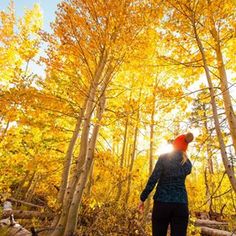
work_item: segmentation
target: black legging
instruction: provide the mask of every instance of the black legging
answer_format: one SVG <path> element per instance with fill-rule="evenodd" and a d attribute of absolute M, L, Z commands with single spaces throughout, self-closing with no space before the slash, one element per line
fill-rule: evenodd
<path fill-rule="evenodd" d="M 166 203 L 162 202 L 154 201 L 154 203 L 152 215 L 152 232 L 153 236 L 166 236 L 169 223 L 171 227 L 171 236 L 186 236 L 187 232 L 188 218 L 189 217 L 188 206 L 187 204 L 177 203 Z"/>

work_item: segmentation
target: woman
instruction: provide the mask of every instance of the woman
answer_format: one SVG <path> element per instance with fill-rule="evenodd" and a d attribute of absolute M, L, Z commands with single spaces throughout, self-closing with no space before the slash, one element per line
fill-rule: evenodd
<path fill-rule="evenodd" d="M 171 236 L 186 236 L 189 215 L 187 194 L 185 186 L 185 179 L 187 175 L 191 173 L 192 165 L 187 157 L 186 152 L 188 145 L 194 138 L 192 133 L 188 133 L 183 135 L 178 136 L 173 142 L 174 151 L 160 156 L 156 164 L 153 172 L 149 179 L 145 188 L 140 196 L 141 202 L 138 208 L 143 211 L 145 201 L 157 183 L 158 182 L 157 188 L 153 198 L 154 202 L 152 216 L 152 232 L 153 236 L 166 236 L 169 223 L 171 228 Z"/>

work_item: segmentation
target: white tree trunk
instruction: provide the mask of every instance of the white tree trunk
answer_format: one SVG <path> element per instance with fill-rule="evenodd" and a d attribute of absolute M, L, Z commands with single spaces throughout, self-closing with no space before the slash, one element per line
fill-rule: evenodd
<path fill-rule="evenodd" d="M 135 129 L 134 134 L 133 146 L 132 151 L 130 163 L 128 177 L 128 182 L 126 196 L 125 201 L 127 205 L 129 199 L 131 186 L 132 180 L 132 173 L 134 162 L 136 151 L 137 141 L 139 128 L 140 116 L 140 103 L 142 90 L 142 86 L 140 89 L 138 101 L 138 109 L 137 113 Z"/>
<path fill-rule="evenodd" d="M 195 38 L 201 54 L 205 72 L 209 87 L 210 94 L 213 113 L 213 117 L 216 131 L 218 138 L 221 154 L 222 160 L 228 177 L 232 187 L 235 192 L 236 192 L 236 179 L 234 173 L 233 168 L 228 159 L 227 155 L 226 148 L 223 137 L 218 116 L 217 106 L 216 104 L 215 97 L 215 93 L 213 87 L 212 80 L 210 74 L 210 73 L 206 59 L 205 51 L 201 41 L 197 32 L 196 24 L 195 22 L 194 15 L 192 19 L 192 24 Z"/>
<path fill-rule="evenodd" d="M 79 133 L 83 118 L 84 114 L 88 99 L 86 97 L 82 108 L 81 109 L 79 116 L 76 122 L 76 123 L 71 140 L 70 141 L 66 154 L 64 162 L 62 175 L 61 178 L 61 182 L 59 191 L 58 196 L 58 203 L 61 204 L 62 204 L 66 190 L 68 182 L 69 177 L 73 154 L 74 149 Z"/>
<path fill-rule="evenodd" d="M 62 174 L 61 178 L 61 182 L 60 187 L 58 194 L 58 198 L 57 200 L 60 205 L 61 208 L 63 204 L 63 200 L 65 196 L 65 194 L 69 179 L 71 166 L 73 157 L 73 153 L 76 142 L 77 141 L 84 114 L 88 99 L 86 96 L 83 107 L 81 108 L 80 115 L 77 120 L 76 123 L 71 140 L 70 141 L 65 157 Z M 52 225 L 55 226 L 57 225 L 59 219 L 59 215 L 58 215 L 54 217 L 54 219 Z"/>
<path fill-rule="evenodd" d="M 153 169 L 153 164 L 154 162 L 153 157 L 154 149 L 153 151 L 154 145 L 154 134 L 155 122 L 154 118 L 155 114 L 156 100 L 155 91 L 157 84 L 157 78 L 155 78 L 155 82 L 153 87 L 153 96 L 152 98 L 153 100 L 151 113 L 150 128 L 150 141 L 149 145 L 150 149 L 149 158 L 149 176 L 151 176 Z M 150 209 L 151 205 L 151 199 L 152 198 L 148 197 L 147 202 L 145 209 L 144 216 L 144 223 L 146 223 Z"/>
<path fill-rule="evenodd" d="M 67 223 L 66 228 L 64 234 L 64 236 L 69 236 L 73 235 L 77 225 L 77 219 L 78 211 L 81 201 L 84 189 L 88 179 L 92 164 L 94 159 L 95 147 L 99 130 L 102 117 L 105 107 L 105 94 L 102 90 L 102 94 L 99 100 L 99 105 L 97 109 L 97 113 L 96 117 L 98 121 L 95 125 L 93 131 L 89 144 L 89 146 L 86 161 L 86 165 L 84 165 L 82 172 L 80 176 L 80 179 L 76 187 L 76 189 L 74 193 L 72 202 L 70 206 Z"/>
<path fill-rule="evenodd" d="M 216 55 L 218 74 L 219 72 L 221 90 L 223 98 L 223 101 L 227 119 L 229 126 L 231 136 L 234 148 L 236 155 L 236 116 L 233 107 L 232 103 L 228 84 L 228 80 L 226 71 L 223 57 L 221 47 L 221 41 L 219 33 L 216 28 L 212 7 L 211 9 L 212 1 L 208 0 L 209 12 L 209 16 L 211 23 L 211 28 L 210 32 L 215 42 L 214 48 Z"/>
<path fill-rule="evenodd" d="M 83 172 L 84 167 L 86 163 L 86 159 L 88 148 L 88 141 L 90 126 L 90 121 L 94 110 L 96 93 L 104 68 L 106 64 L 107 55 L 105 51 L 101 56 L 96 72 L 95 72 L 91 86 L 90 92 L 88 96 L 88 100 L 84 118 L 83 126 L 81 135 L 80 150 L 77 160 L 76 166 L 72 177 L 67 187 L 67 189 L 64 195 L 62 210 L 59 220 L 56 226 L 56 229 L 52 232 L 50 236 L 60 236 L 64 235 L 64 232 L 68 218 L 69 211 L 73 198 L 74 192 L 76 191 L 76 187 L 79 181 L 80 176 Z"/>

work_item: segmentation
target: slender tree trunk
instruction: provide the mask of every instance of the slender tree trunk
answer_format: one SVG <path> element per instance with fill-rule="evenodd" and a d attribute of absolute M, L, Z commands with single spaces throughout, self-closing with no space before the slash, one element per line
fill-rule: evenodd
<path fill-rule="evenodd" d="M 210 8 L 210 18 L 212 25 L 211 33 L 213 37 L 215 42 L 215 46 L 214 48 L 216 55 L 217 63 L 217 67 L 220 78 L 220 82 L 223 99 L 224 106 L 229 126 L 231 136 L 234 148 L 235 154 L 236 152 L 236 117 L 234 112 L 230 94 L 229 90 L 228 83 L 227 75 L 225 67 L 222 53 L 219 32 L 216 30 L 214 16 L 213 18 L 211 6 L 212 2 L 211 0 L 208 0 L 208 4 Z"/>
<path fill-rule="evenodd" d="M 125 157 L 126 148 L 128 141 L 128 136 L 129 120 L 129 114 L 127 114 L 125 124 L 125 130 L 123 144 L 121 157 L 120 166 L 121 172 L 124 167 Z M 118 186 L 117 184 L 118 189 L 116 197 L 116 202 L 119 202 L 120 199 L 122 194 L 122 185 L 123 183 L 122 178 L 122 174 L 120 174 L 119 177 L 118 182 Z M 131 90 L 128 102 L 129 105 L 132 97 L 132 90 Z M 131 87 L 133 87 L 134 80 L 133 79 Z"/>
<path fill-rule="evenodd" d="M 91 195 L 91 191 L 93 184 L 93 175 L 94 161 L 91 166 L 91 169 L 89 175 L 89 180 L 87 186 L 87 195 L 90 196 Z"/>
<path fill-rule="evenodd" d="M 134 162 L 134 160 L 136 152 L 137 139 L 138 133 L 138 127 L 136 124 L 134 136 L 133 147 L 131 157 L 129 168 L 128 179 L 127 191 L 125 199 L 126 204 L 128 204 L 128 202 L 130 194 L 131 185 L 132 179 L 132 173 Z"/>
<path fill-rule="evenodd" d="M 67 150 L 63 167 L 63 172 L 62 172 L 60 188 L 58 194 L 58 203 L 61 204 L 62 204 L 66 190 L 68 182 L 69 176 L 72 160 L 74 148 L 77 140 L 80 129 L 82 122 L 85 110 L 87 104 L 88 98 L 86 97 L 82 108 L 81 109 L 80 114 L 78 118 L 74 129 L 73 134 L 71 139 Z"/>
<path fill-rule="evenodd" d="M 206 200 L 208 200 L 208 205 L 209 211 L 209 213 L 213 204 L 213 202 L 211 196 L 211 189 L 213 186 L 212 176 L 214 173 L 213 163 L 212 156 L 212 151 L 210 145 L 210 139 L 208 139 L 208 141 L 206 145 L 207 164 L 207 165 L 204 169 L 204 177 L 206 189 Z M 204 119 L 205 119 L 204 124 L 206 132 L 209 133 L 209 129 L 207 119 L 206 109 L 206 105 L 204 103 L 203 105 Z M 206 174 L 209 173 L 209 176 Z"/>
<path fill-rule="evenodd" d="M 125 130 L 123 144 L 121 158 L 120 164 L 120 168 L 123 169 L 124 165 L 125 152 L 127 143 L 127 139 L 128 127 L 128 118 L 127 116 L 125 126 Z M 116 198 L 116 201 L 119 201 L 122 193 L 122 179 L 120 174 L 118 186 L 118 190 Z"/>
<path fill-rule="evenodd" d="M 128 146 L 127 156 L 126 160 L 124 164 L 125 167 L 126 165 L 129 169 L 131 163 L 131 159 L 132 153 L 133 152 L 132 147 L 133 145 L 130 143 Z M 129 134 L 129 136 L 132 136 L 132 134 Z M 128 174 L 127 175 L 128 177 Z"/>
<path fill-rule="evenodd" d="M 67 187 L 70 174 L 71 165 L 73 157 L 73 153 L 76 142 L 78 138 L 79 133 L 81 126 L 84 114 L 88 100 L 88 98 L 86 97 L 82 108 L 81 109 L 79 117 L 77 119 L 75 127 L 73 133 L 72 137 L 68 146 L 68 148 L 65 157 L 61 179 L 60 189 L 59 190 L 58 195 L 58 199 L 57 199 L 60 206 L 61 208 L 63 204 L 63 200 L 65 196 L 66 189 Z M 55 226 L 57 225 L 59 219 L 59 215 L 58 215 L 54 217 L 54 219 L 52 225 Z"/>
<path fill-rule="evenodd" d="M 153 146 L 154 142 L 153 143 L 154 139 L 154 123 L 155 107 L 155 101 L 154 103 L 151 116 L 150 132 L 150 148 L 149 163 L 149 175 L 151 175 L 153 170 L 153 148 L 154 144 Z"/>
<path fill-rule="evenodd" d="M 24 195 L 24 199 L 27 199 L 27 197 L 29 194 L 31 190 L 30 190 L 32 187 L 35 180 L 36 172 L 37 171 L 34 171 L 31 177 L 32 178 L 30 178 L 25 191 Z"/>
<path fill-rule="evenodd" d="M 52 232 L 50 236 L 62 236 L 64 232 L 68 217 L 69 211 L 73 197 L 77 185 L 81 174 L 82 173 L 86 163 L 85 164 L 88 148 L 88 139 L 90 127 L 90 122 L 94 107 L 95 96 L 99 81 L 100 80 L 106 63 L 107 55 L 106 53 L 102 53 L 100 61 L 98 67 L 95 73 L 94 78 L 92 82 L 87 104 L 84 120 L 83 127 L 81 135 L 80 150 L 77 160 L 76 166 L 71 180 L 68 184 L 66 192 L 64 196 L 62 210 L 59 220 L 56 226 L 56 229 Z"/>
<path fill-rule="evenodd" d="M 207 176 L 207 170 L 208 170 L 205 166 L 204 168 L 204 179 L 206 191 L 206 199 L 208 206 L 208 207 L 210 211 L 210 207 L 212 203 L 212 197 L 211 199 L 210 189 Z"/>
<path fill-rule="evenodd" d="M 214 170 L 212 156 L 212 151 L 210 146 L 211 140 L 210 136 L 206 145 L 207 161 L 208 162 L 207 165 L 209 172 L 210 175 L 214 174 Z M 209 133 L 209 129 L 207 119 L 206 109 L 206 105 L 204 103 L 203 106 L 204 118 L 205 119 L 204 124 L 206 132 Z"/>
<path fill-rule="evenodd" d="M 128 179 L 127 191 L 125 199 L 126 204 L 128 204 L 128 200 L 129 200 L 131 186 L 132 178 L 132 173 L 134 162 L 134 160 L 136 152 L 137 141 L 139 126 L 140 108 L 138 107 L 137 115 L 136 120 L 136 124 L 134 134 L 133 146 L 132 150 L 131 159 L 129 164 L 129 168 Z M 140 88 L 139 96 L 138 101 L 138 106 L 140 106 L 140 104 L 142 88 Z"/>
<path fill-rule="evenodd" d="M 90 121 L 93 109 L 93 101 L 95 97 L 95 89 L 94 87 L 94 92 L 90 97 L 91 101 L 88 101 L 88 106 L 86 112 L 81 136 L 80 151 L 75 170 L 74 169 L 74 174 L 67 188 L 65 196 L 63 202 L 62 212 L 59 220 L 56 227 L 57 228 L 52 234 L 52 236 L 59 236 L 64 235 L 63 232 L 62 232 L 66 224 L 74 192 L 80 176 L 83 171 L 84 164 L 86 155 L 87 155 L 87 148 L 88 138 L 90 127 Z"/>
<path fill-rule="evenodd" d="M 155 121 L 154 116 L 155 116 L 156 98 L 156 90 L 155 92 L 157 85 L 157 78 L 156 76 L 153 91 L 153 95 L 152 99 L 153 99 L 151 115 L 150 132 L 150 144 L 149 163 L 149 176 L 152 174 L 154 162 L 154 156 L 153 158 L 154 148 L 154 135 Z M 146 206 L 144 216 L 145 214 L 144 221 L 146 222 L 150 209 L 151 205 L 151 199 L 152 198 L 148 197 Z"/>
<path fill-rule="evenodd" d="M 151 116 L 150 133 L 150 146 L 149 150 L 150 148 L 149 157 L 149 177 L 152 173 L 153 169 L 153 146 L 154 130 L 154 119 L 155 109 L 153 109 L 152 112 Z M 146 216 L 144 217 L 145 221 L 146 222 L 151 205 L 151 199 L 152 198 L 148 197 L 146 206 L 144 215 Z"/>
<path fill-rule="evenodd" d="M 83 193 L 89 174 L 90 173 L 92 164 L 94 159 L 95 147 L 100 126 L 100 122 L 105 108 L 105 94 L 106 93 L 102 92 L 103 94 L 100 99 L 99 104 L 99 105 L 96 117 L 98 121 L 95 125 L 93 131 L 89 144 L 88 152 L 86 160 L 86 164 L 83 168 L 83 170 L 81 174 L 79 182 L 74 193 L 72 203 L 71 202 L 67 223 L 66 228 L 64 234 L 64 236 L 69 236 L 73 235 L 77 225 L 77 219 L 78 211 L 81 201 Z"/>
<path fill-rule="evenodd" d="M 206 190 L 206 199 L 209 210 L 209 213 L 212 205 L 211 191 L 212 185 L 213 166 L 212 155 L 212 151 L 210 146 L 211 140 L 209 136 L 208 141 L 206 144 L 206 151 L 207 161 L 206 165 L 204 162 L 204 168 L 203 166 L 204 172 L 204 179 Z M 205 131 L 208 135 L 210 133 L 208 125 L 206 109 L 206 105 L 204 102 L 201 107 L 203 111 L 203 114 Z M 209 172 L 209 176 L 208 174 Z"/>
<path fill-rule="evenodd" d="M 201 41 L 198 35 L 195 20 L 193 15 L 192 24 L 195 38 L 199 49 L 201 54 L 205 72 L 209 87 L 210 94 L 211 100 L 211 106 L 212 104 L 214 122 L 219 143 L 220 147 L 221 155 L 224 166 L 228 177 L 232 187 L 235 192 L 236 192 L 236 180 L 232 166 L 231 166 L 227 156 L 226 148 L 220 126 L 220 122 L 219 121 L 217 107 L 215 99 L 215 93 L 213 87 L 212 81 L 206 59 L 205 51 Z"/>
<path fill-rule="evenodd" d="M 33 179 L 33 181 L 31 183 L 30 187 L 27 192 L 26 194 L 25 201 L 30 202 L 31 202 L 32 198 L 34 194 L 35 190 L 36 187 L 38 182 L 39 182 L 40 176 L 36 175 Z"/>

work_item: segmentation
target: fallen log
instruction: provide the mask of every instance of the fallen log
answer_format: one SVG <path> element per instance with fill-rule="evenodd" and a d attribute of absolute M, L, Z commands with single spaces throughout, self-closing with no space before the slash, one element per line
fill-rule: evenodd
<path fill-rule="evenodd" d="M 233 232 L 224 231 L 224 230 L 215 229 L 207 227 L 201 227 L 201 235 L 204 236 L 236 236 L 236 234 Z"/>
<path fill-rule="evenodd" d="M 45 207 L 43 206 L 37 205 L 32 203 L 20 200 L 14 198 L 11 198 L 7 199 L 7 201 L 19 203 L 23 205 L 30 206 L 31 207 L 43 209 Z"/>
<path fill-rule="evenodd" d="M 198 219 L 194 221 L 194 225 L 197 226 L 205 226 L 211 228 L 220 229 L 227 230 L 228 228 L 228 224 L 227 222 L 223 222 L 212 220 L 208 220 Z"/>
<path fill-rule="evenodd" d="M 9 210 L 7 211 L 3 211 L 1 216 L 1 220 L 2 219 L 8 218 L 10 215 L 14 215 L 14 218 L 17 219 L 28 219 L 37 218 L 42 219 L 49 218 L 49 219 L 53 218 L 53 214 L 45 213 L 46 212 L 31 211 L 15 210 Z"/>

